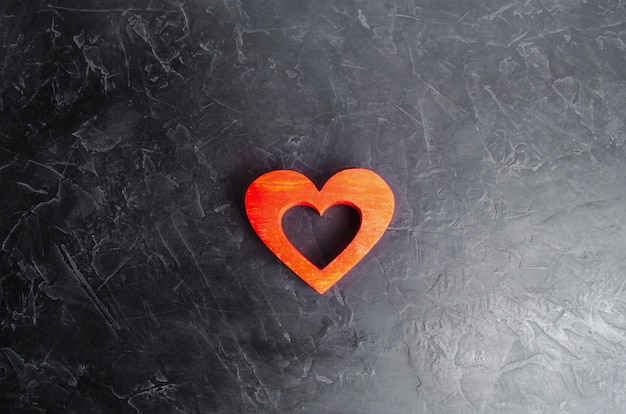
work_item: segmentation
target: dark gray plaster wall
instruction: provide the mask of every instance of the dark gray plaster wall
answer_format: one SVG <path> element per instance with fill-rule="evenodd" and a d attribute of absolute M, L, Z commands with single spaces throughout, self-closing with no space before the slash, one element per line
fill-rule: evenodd
<path fill-rule="evenodd" d="M 5 0 L 0 2 L 0 407 L 2 413 L 521 413 L 626 413 L 626 241 L 625 214 L 626 154 L 626 5 L 623 0 L 399 1 L 178 0 L 160 1 Z M 396 194 L 397 208 L 392 224 L 377 246 L 330 291 L 320 297 L 280 263 L 258 239 L 246 219 L 242 200 L 247 185 L 261 173 L 274 169 L 296 169 L 321 184 L 334 173 L 348 167 L 370 168 L 385 178 Z M 316 240 L 333 244 L 327 232 L 346 221 L 338 214 L 321 224 L 309 214 L 294 214 L 286 225 L 316 254 Z"/>

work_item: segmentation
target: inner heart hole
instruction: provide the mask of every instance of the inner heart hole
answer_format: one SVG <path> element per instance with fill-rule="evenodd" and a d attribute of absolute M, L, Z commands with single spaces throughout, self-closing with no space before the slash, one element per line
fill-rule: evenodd
<path fill-rule="evenodd" d="M 361 223 L 360 214 L 353 208 L 346 205 L 338 205 L 328 208 L 322 217 L 313 208 L 305 206 L 297 206 L 290 209 L 283 215 L 282 222 L 284 233 L 293 245 L 308 259 L 316 266 L 321 269 L 325 267 L 347 247 L 357 234 Z"/>

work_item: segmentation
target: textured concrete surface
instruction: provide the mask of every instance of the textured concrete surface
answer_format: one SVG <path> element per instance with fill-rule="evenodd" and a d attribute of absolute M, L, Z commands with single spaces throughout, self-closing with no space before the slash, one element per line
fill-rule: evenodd
<path fill-rule="evenodd" d="M 156 1 L 4 0 L 0 10 L 0 413 L 521 413 L 626 413 L 626 230 L 624 226 L 626 170 L 626 5 L 623 0 L 399 1 L 178 0 Z M 320 184 L 337 171 L 354 166 L 373 169 L 386 179 L 396 194 L 397 209 L 390 228 L 370 254 L 324 296 L 318 295 L 283 266 L 256 237 L 245 217 L 242 201 L 246 186 L 263 171 L 298 169 Z M 323 260 L 352 224 L 354 217 L 342 210 L 322 219 L 301 211 L 289 214 L 284 224 L 303 249 Z"/>

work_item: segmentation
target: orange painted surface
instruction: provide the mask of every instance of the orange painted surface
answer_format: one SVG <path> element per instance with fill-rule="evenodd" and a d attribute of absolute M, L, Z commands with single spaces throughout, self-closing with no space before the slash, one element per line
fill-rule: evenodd
<path fill-rule="evenodd" d="M 379 240 L 388 226 L 394 213 L 395 204 L 392 190 L 382 178 L 372 171 L 364 169 L 347 169 L 334 174 L 320 190 L 303 174 L 289 170 L 278 170 L 269 172 L 260 176 L 248 187 L 245 197 L 245 207 L 250 223 L 260 238 L 279 259 L 320 294 L 324 293 L 359 262 Z M 294 206 L 303 205 L 311 207 L 321 215 L 329 208 L 340 203 L 357 209 L 361 217 L 360 228 L 352 241 L 335 259 L 322 269 L 313 264 L 293 246 L 284 233 L 282 226 L 282 218 L 285 212 Z"/>

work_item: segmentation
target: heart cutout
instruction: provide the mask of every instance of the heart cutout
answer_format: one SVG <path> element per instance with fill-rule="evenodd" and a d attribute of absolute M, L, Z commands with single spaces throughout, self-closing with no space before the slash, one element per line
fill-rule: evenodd
<path fill-rule="evenodd" d="M 371 249 L 378 241 L 390 223 L 395 207 L 393 192 L 384 180 L 372 171 L 364 169 L 347 169 L 334 174 L 320 190 L 303 174 L 289 170 L 278 170 L 269 172 L 259 177 L 248 187 L 245 197 L 245 207 L 250 223 L 259 237 L 276 256 L 295 273 L 318 292 L 323 294 L 357 264 Z M 344 204 L 353 208 L 360 214 L 361 224 L 354 238 L 343 251 L 321 270 L 316 266 L 292 245 L 282 228 L 282 218 L 286 211 L 295 206 L 301 205 L 311 207 L 322 216 L 327 209 L 338 204 Z"/>
<path fill-rule="evenodd" d="M 343 251 L 354 238 L 360 227 L 360 215 L 354 208 L 341 204 L 330 207 L 321 217 L 313 208 L 306 206 L 296 206 L 286 211 L 282 219 L 283 229 L 288 239 L 294 246 L 301 253 L 318 268 L 323 269 Z"/>

